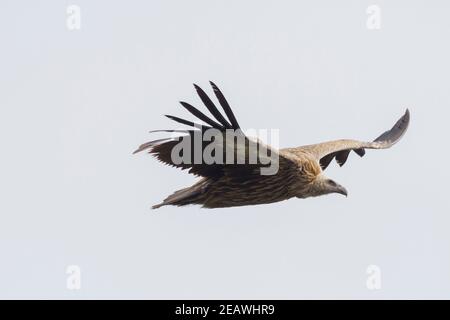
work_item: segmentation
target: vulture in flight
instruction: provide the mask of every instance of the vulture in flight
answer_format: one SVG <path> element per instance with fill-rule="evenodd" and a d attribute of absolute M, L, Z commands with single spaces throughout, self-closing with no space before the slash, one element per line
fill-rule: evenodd
<path fill-rule="evenodd" d="M 166 164 L 180 168 L 201 178 L 192 186 L 176 191 L 161 203 L 153 206 L 153 209 L 168 205 L 182 206 L 192 204 L 197 204 L 207 208 L 231 207 L 272 203 L 289 199 L 294 197 L 301 198 L 314 197 L 334 193 L 338 193 L 347 196 L 347 190 L 341 185 L 326 177 L 323 172 L 334 158 L 341 167 L 345 164 L 351 151 L 362 157 L 367 149 L 388 149 L 402 138 L 408 127 L 410 118 L 409 110 L 399 119 L 391 129 L 383 133 L 372 142 L 344 139 L 297 147 L 277 150 L 245 135 L 223 94 L 214 83 L 210 82 L 214 93 L 224 113 L 220 112 L 214 103 L 202 89 L 194 84 L 196 90 L 201 100 L 213 117 L 209 116 L 186 102 L 180 102 L 185 109 L 205 124 L 200 124 L 174 116 L 166 115 L 169 119 L 190 127 L 186 130 L 162 130 L 150 131 L 172 133 L 171 137 L 155 140 L 141 145 L 134 153 L 146 150 L 160 161 Z M 194 148 L 199 147 L 201 152 L 212 146 L 214 156 L 220 161 L 209 162 L 196 159 Z M 218 139 L 217 135 L 209 139 L 194 139 L 197 134 L 203 135 L 213 129 L 225 139 Z M 274 172 L 264 175 L 262 170 L 272 166 L 277 168 Z M 230 130 L 236 133 L 230 140 L 226 134 Z M 181 140 L 185 139 L 189 142 L 180 149 Z M 175 138 L 174 133 L 185 133 Z M 231 155 L 232 161 L 223 161 Z M 181 156 L 185 161 L 179 161 Z"/>

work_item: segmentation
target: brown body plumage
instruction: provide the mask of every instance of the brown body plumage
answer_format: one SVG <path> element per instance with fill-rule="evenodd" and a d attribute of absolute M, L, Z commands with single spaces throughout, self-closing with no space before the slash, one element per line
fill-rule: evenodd
<path fill-rule="evenodd" d="M 214 129 L 223 134 L 224 139 L 221 145 L 217 139 L 213 141 L 223 153 L 223 161 L 226 157 L 227 153 L 234 152 L 239 159 L 239 153 L 245 161 L 241 164 L 221 162 L 209 163 L 194 161 L 193 154 L 188 161 L 178 162 L 173 159 L 173 152 L 180 141 L 175 138 L 160 139 L 143 144 L 135 152 L 139 152 L 146 149 L 164 163 L 184 169 L 189 169 L 189 172 L 202 178 L 192 186 L 178 191 L 168 197 L 160 204 L 152 207 L 157 208 L 166 205 L 184 206 L 190 204 L 199 204 L 207 208 L 229 207 L 272 203 L 295 197 L 300 198 L 312 197 L 332 193 L 347 195 L 346 189 L 340 185 L 324 176 L 323 172 L 334 158 L 341 167 L 345 163 L 351 150 L 362 157 L 365 153 L 365 149 L 380 149 L 389 148 L 401 138 L 408 127 L 410 115 L 408 110 L 392 129 L 385 132 L 372 142 L 364 142 L 353 140 L 339 140 L 294 148 L 275 150 L 267 146 L 271 158 L 271 164 L 261 161 L 254 163 L 249 163 L 250 153 L 256 152 L 258 160 L 261 155 L 260 148 L 253 152 L 249 145 L 253 143 L 260 144 L 243 134 L 237 121 L 222 93 L 215 84 L 211 83 L 215 94 L 220 104 L 224 110 L 227 118 L 222 115 L 202 89 L 194 85 L 202 101 L 213 116 L 214 120 L 187 103 L 181 102 L 182 106 L 208 125 L 201 125 L 173 116 L 166 116 L 173 120 L 198 130 L 157 130 L 168 132 L 183 132 L 188 133 L 182 138 L 190 139 L 190 147 L 194 150 L 194 135 L 198 133 L 204 133 L 208 130 Z M 238 136 L 243 138 L 241 142 L 224 138 L 226 130 L 235 130 Z M 261 174 L 261 170 L 275 163 L 277 167 L 276 173 L 267 175 Z M 202 141 L 201 150 L 205 150 L 206 143 Z M 231 142 L 233 148 L 227 148 Z"/>

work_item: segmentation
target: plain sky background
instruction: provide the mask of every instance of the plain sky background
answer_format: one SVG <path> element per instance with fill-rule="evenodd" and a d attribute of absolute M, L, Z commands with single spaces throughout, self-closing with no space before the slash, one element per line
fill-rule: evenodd
<path fill-rule="evenodd" d="M 448 150 L 450 89 L 450 2 L 443 1 L 198 1 L 0 1 L 0 142 L 2 147 L 0 173 L 0 298 L 366 298 L 450 298 L 450 228 Z M 349 190 L 349 198 L 336 195 L 259 206 L 209 210 L 196 207 L 166 207 L 154 212 L 149 208 L 172 192 L 195 182 L 195 178 L 182 171 L 164 166 L 146 154 L 131 155 L 137 145 L 160 136 L 147 134 L 149 130 L 179 127 L 162 114 L 187 115 L 177 102 L 183 100 L 201 106 L 191 83 L 196 82 L 212 95 L 208 80 L 216 82 L 225 94 L 243 128 L 280 128 L 280 147 L 289 147 L 341 138 L 372 139 L 393 125 L 408 106 L 411 111 L 411 126 L 402 141 L 389 150 L 370 151 L 361 159 L 353 153 L 343 169 L 333 163 L 326 173 Z M 81 290 L 66 289 L 66 267 L 75 264 L 81 267 Z M 73 3 L 81 8 L 81 30 L 68 31 L 66 8 Z M 368 30 L 366 7 L 375 4 L 381 8 L 381 30 Z M 367 267 L 374 264 L 381 269 L 381 290 L 366 289 Z"/>

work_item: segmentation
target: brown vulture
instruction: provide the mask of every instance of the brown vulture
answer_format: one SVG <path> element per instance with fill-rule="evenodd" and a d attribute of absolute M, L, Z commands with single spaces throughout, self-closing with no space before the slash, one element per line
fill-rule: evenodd
<path fill-rule="evenodd" d="M 371 142 L 344 139 L 293 148 L 288 148 L 277 150 L 245 135 L 241 129 L 225 97 L 216 85 L 210 82 L 215 95 L 223 110 L 223 115 L 204 91 L 194 84 L 196 90 L 201 100 L 213 117 L 208 116 L 193 106 L 185 102 L 180 102 L 184 108 L 205 124 L 198 124 L 175 116 L 165 115 L 169 118 L 190 128 L 186 130 L 157 130 L 151 132 L 185 133 L 185 135 L 155 140 L 141 145 L 134 153 L 146 150 L 163 163 L 183 169 L 189 169 L 189 172 L 202 178 L 192 186 L 177 191 L 168 197 L 161 203 L 153 206 L 154 209 L 167 205 L 183 206 L 190 204 L 199 204 L 206 208 L 229 207 L 273 203 L 294 197 L 301 198 L 313 197 L 333 193 L 337 193 L 347 196 L 347 189 L 325 176 L 323 172 L 334 158 L 341 167 L 345 164 L 352 150 L 361 157 L 365 155 L 365 149 L 384 149 L 390 147 L 400 140 L 408 128 L 410 117 L 409 110 L 396 122 L 394 126 Z M 216 161 L 204 161 L 202 156 L 207 147 Z M 219 133 L 207 139 L 194 139 L 199 133 L 201 137 L 211 130 Z M 262 169 L 275 168 L 271 173 L 263 173 Z M 200 160 L 195 158 L 196 150 L 200 150 Z M 230 130 L 236 134 L 230 138 L 227 134 Z"/>

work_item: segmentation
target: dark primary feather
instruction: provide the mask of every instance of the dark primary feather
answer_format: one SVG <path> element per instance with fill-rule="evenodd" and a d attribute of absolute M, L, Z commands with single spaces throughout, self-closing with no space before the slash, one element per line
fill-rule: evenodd
<path fill-rule="evenodd" d="M 234 129 L 239 129 L 240 127 L 236 119 L 232 110 L 220 89 L 219 89 L 211 80 L 210 83 L 217 98 L 219 102 L 224 110 Z"/>
<path fill-rule="evenodd" d="M 174 116 L 168 115 L 164 115 L 168 118 L 175 121 L 180 123 L 183 124 L 194 127 L 199 128 L 205 127 L 203 125 L 190 121 Z"/>
<path fill-rule="evenodd" d="M 186 130 L 182 130 L 170 129 L 166 130 L 168 129 L 163 129 L 161 130 L 152 130 L 148 132 L 150 133 L 165 132 L 174 133 L 172 132 L 183 133 L 187 133 L 190 131 Z"/>
<path fill-rule="evenodd" d="M 208 96 L 198 85 L 194 84 L 194 86 L 200 98 L 207 108 L 216 119 L 226 128 L 232 128 L 232 127 L 229 123 L 223 116 Z"/>
<path fill-rule="evenodd" d="M 217 120 L 215 121 L 196 108 L 190 104 L 183 101 L 180 101 L 183 107 L 196 117 L 204 122 L 208 124 L 212 127 L 220 130 L 231 129 L 241 129 L 236 119 L 232 110 L 220 89 L 212 82 L 210 80 L 210 83 L 219 102 L 222 107 L 223 108 L 228 119 L 225 119 L 218 109 L 204 91 L 198 86 L 195 83 L 194 86 L 198 94 L 202 101 L 213 116 Z M 177 122 L 190 126 L 195 127 L 199 127 L 200 125 L 190 121 L 177 117 L 169 115 L 165 116 Z M 211 127 L 206 126 L 207 129 Z M 233 124 L 230 125 L 229 121 Z"/>
<path fill-rule="evenodd" d="M 196 108 L 186 102 L 180 101 L 180 104 L 185 108 L 192 114 L 198 118 L 199 119 L 205 122 L 214 128 L 223 129 L 223 126 L 220 124 L 214 121 L 208 117 Z"/>

